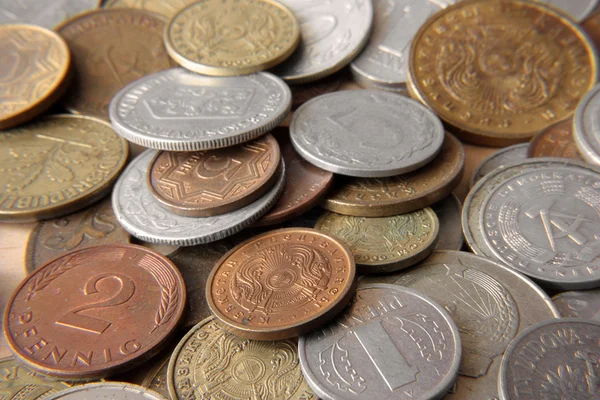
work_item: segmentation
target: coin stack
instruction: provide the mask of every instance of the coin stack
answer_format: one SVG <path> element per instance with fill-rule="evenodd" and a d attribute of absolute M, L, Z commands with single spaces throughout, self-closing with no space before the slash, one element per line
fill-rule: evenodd
<path fill-rule="evenodd" d="M 13 356 L 0 359 L 0 397 L 10 399 L 302 399 L 497 400 L 600 399 L 600 149 L 598 63 L 600 11 L 594 11 L 599 0 L 466 0 L 460 1 L 368 0 L 78 0 L 0 0 L 0 172 L 0 240 L 6 248 L 0 271 L 12 279 L 28 272 L 20 284 L 2 284 L 3 341 Z M 24 265 L 9 249 L 25 249 Z M 21 231 L 30 234 L 26 244 L 15 244 Z"/>

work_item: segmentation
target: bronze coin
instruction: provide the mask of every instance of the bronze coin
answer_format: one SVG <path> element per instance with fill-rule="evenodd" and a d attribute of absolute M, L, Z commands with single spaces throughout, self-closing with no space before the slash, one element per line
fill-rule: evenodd
<path fill-rule="evenodd" d="M 340 72 L 333 75 L 310 83 L 290 85 L 290 89 L 292 93 L 292 107 L 294 110 L 306 102 L 318 96 L 333 92 L 339 89 L 346 78 L 342 72 Z"/>
<path fill-rule="evenodd" d="M 171 335 L 183 314 L 186 296 L 183 278 L 174 265 L 162 256 L 140 246 L 120 244 L 111 244 L 73 251 L 51 261 L 24 279 L 7 304 L 3 323 L 6 339 L 13 352 L 24 362 L 39 372 L 69 380 L 80 380 L 102 377 L 132 367 L 157 353 Z"/>
<path fill-rule="evenodd" d="M 597 50 L 600 50 L 600 10 L 596 11 L 582 22 L 581 25 L 584 31 L 588 34 L 594 45 Z"/>
<path fill-rule="evenodd" d="M 266 232 L 240 244 L 223 256 L 209 276 L 206 289 L 206 297 L 210 308 L 217 318 L 223 322 L 229 330 L 239 336 L 259 340 L 279 340 L 301 335 L 332 320 L 350 301 L 355 291 L 355 262 L 348 248 L 335 238 L 313 229 L 303 228 L 290 228 Z"/>
<path fill-rule="evenodd" d="M 266 226 L 280 223 L 298 216 L 308 211 L 321 201 L 333 182 L 333 173 L 321 169 L 308 162 L 298 155 L 291 143 L 288 128 L 279 127 L 273 132 L 280 146 L 286 168 L 286 184 L 283 193 L 271 210 L 254 224 L 254 226 Z"/>
<path fill-rule="evenodd" d="M 583 160 L 580 155 L 574 139 L 573 130 L 573 123 L 572 119 L 568 119 L 560 122 L 545 129 L 536 135 L 529 144 L 527 155 L 529 157 L 556 157 L 569 158 L 579 160 Z"/>
<path fill-rule="evenodd" d="M 109 103 L 114 95 L 127 84 L 144 76 L 173 66 L 164 46 L 162 35 L 165 22 L 164 17 L 143 10 L 114 8 L 98 10 L 78 15 L 58 26 L 56 30 L 66 41 L 71 51 L 74 65 L 74 78 L 68 93 L 63 99 L 63 105 L 73 113 L 96 116 L 107 120 Z"/>
<path fill-rule="evenodd" d="M 257 200 L 274 185 L 281 157 L 279 145 L 272 135 L 268 134 L 252 141 L 234 146 L 213 150 L 189 152 L 178 152 L 164 151 L 158 152 L 150 164 L 147 174 L 148 186 L 150 191 L 162 206 L 176 214 L 191 217 L 204 217 L 218 215 L 239 209 Z"/>
<path fill-rule="evenodd" d="M 345 215 L 371 217 L 381 217 L 407 213 L 424 208 L 446 197 L 457 187 L 461 180 L 464 172 L 465 154 L 462 144 L 451 134 L 447 133 L 440 153 L 433 161 L 421 168 L 411 173 L 385 178 L 352 178 L 336 176 L 333 188 L 322 203 L 322 207 L 330 211 Z"/>

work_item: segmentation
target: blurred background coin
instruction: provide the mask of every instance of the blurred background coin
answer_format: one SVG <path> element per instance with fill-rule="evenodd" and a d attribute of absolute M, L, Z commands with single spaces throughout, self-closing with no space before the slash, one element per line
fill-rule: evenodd
<path fill-rule="evenodd" d="M 72 385 L 65 382 L 54 380 L 35 372 L 23 364 L 19 363 L 12 357 L 0 358 L 0 371 L 2 371 L 2 380 L 0 380 L 0 392 L 6 400 L 36 400 L 68 388 Z"/>
<path fill-rule="evenodd" d="M 599 0 L 536 0 L 546 4 L 550 5 L 559 9 L 572 18 L 577 22 L 581 22 L 587 18 L 597 6 Z"/>
<path fill-rule="evenodd" d="M 438 217 L 440 227 L 439 230 L 438 240 L 435 246 L 435 250 L 461 250 L 464 244 L 464 238 L 460 221 L 462 208 L 462 204 L 456 195 L 452 193 L 450 195 L 434 204 L 431 207 Z"/>
<path fill-rule="evenodd" d="M 26 23 L 41 26 L 52 30 L 56 25 L 73 16 L 97 8 L 100 4 L 102 0 L 20 0 L 16 1 L 10 0 L 0 0 L 0 24 Z"/>
<path fill-rule="evenodd" d="M 529 143 L 523 143 L 525 144 L 520 144 L 509 146 L 497 151 L 481 162 L 473 174 L 470 184 L 471 187 L 484 176 L 488 173 L 497 168 L 505 166 L 519 163 L 527 158 L 527 151 L 529 147 Z"/>
<path fill-rule="evenodd" d="M 594 289 L 596 290 L 576 291 L 571 291 L 560 293 L 552 297 L 552 300 L 559 311 L 562 317 L 574 317 L 592 320 L 600 321 L 600 289 Z"/>
<path fill-rule="evenodd" d="M 92 383 L 71 388 L 52 395 L 47 400 L 101 400 L 105 399 L 120 400 L 165 400 L 162 395 L 152 390 L 136 385 L 120 382 L 104 382 L 100 383 Z"/>
<path fill-rule="evenodd" d="M 528 157 L 556 157 L 569 158 L 577 160 L 583 160 L 576 145 L 573 133 L 573 119 L 570 118 L 546 128 L 535 136 L 529 144 L 528 153 Z"/>
<path fill-rule="evenodd" d="M 585 95 L 577 107 L 577 111 L 573 120 L 573 131 L 576 144 L 581 154 L 586 161 L 593 164 L 600 165 L 600 126 L 599 128 L 596 119 L 600 108 L 600 85 L 597 85 Z"/>
<path fill-rule="evenodd" d="M 138 8 L 162 15 L 168 18 L 172 17 L 180 10 L 198 0 L 109 0 L 102 6 L 106 8 Z"/>

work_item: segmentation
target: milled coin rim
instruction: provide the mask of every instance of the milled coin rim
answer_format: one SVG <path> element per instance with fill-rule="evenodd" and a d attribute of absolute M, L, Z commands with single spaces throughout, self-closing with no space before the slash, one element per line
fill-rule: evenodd
<path fill-rule="evenodd" d="M 164 400 L 164 396 L 153 390 L 140 385 L 124 382 L 95 382 L 93 383 L 89 383 L 82 385 L 69 388 L 43 398 L 46 400 L 60 400 L 64 398 L 64 396 L 80 392 L 86 392 L 95 388 L 113 388 L 117 389 L 119 388 L 135 390 L 138 392 L 133 394 L 149 395 L 153 396 L 147 400 Z"/>
<path fill-rule="evenodd" d="M 476 182 L 476 178 L 479 174 L 481 170 L 485 165 L 487 163 L 499 156 L 501 156 L 506 153 L 524 148 L 528 150 L 531 142 L 525 142 L 512 145 L 502 148 L 494 152 L 481 161 L 476 168 L 473 173 L 469 182 L 469 188 L 472 188 Z M 526 151 L 524 160 L 528 158 L 528 151 Z M 508 164 L 512 165 L 520 162 L 513 162 Z"/>
<path fill-rule="evenodd" d="M 591 102 L 600 92 L 600 84 L 597 84 L 583 97 L 577 106 L 573 119 L 573 127 L 572 127 L 575 143 L 582 157 L 588 162 L 596 165 L 600 165 L 600 154 L 595 150 L 589 137 L 591 136 L 595 136 L 593 132 L 591 133 L 585 131 L 585 125 L 584 121 L 587 110 Z"/>

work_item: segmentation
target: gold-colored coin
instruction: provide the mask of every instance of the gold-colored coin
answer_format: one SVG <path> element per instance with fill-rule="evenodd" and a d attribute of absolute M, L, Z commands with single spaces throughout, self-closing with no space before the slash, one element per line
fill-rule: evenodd
<path fill-rule="evenodd" d="M 437 242 L 439 230 L 439 222 L 435 212 L 429 207 L 410 213 L 393 216 L 375 218 L 348 216 L 330 212 L 326 212 L 318 219 L 315 229 L 320 230 L 339 239 L 347 245 L 354 257 L 358 272 L 365 274 L 394 272 L 411 266 L 426 258 L 434 249 Z"/>
<path fill-rule="evenodd" d="M 42 27 L 31 25 L 0 25 L 0 32 L 0 129 L 6 129 L 32 119 L 46 110 L 63 95 L 68 85 L 71 59 L 69 49 L 65 42 L 58 34 Z"/>
<path fill-rule="evenodd" d="M 12 357 L 8 357 L 0 359 L 0 399 L 5 400 L 34 400 L 43 399 L 62 390 L 67 389 L 72 386 L 64 382 L 50 379 L 41 374 L 35 372 L 26 366 L 18 362 Z"/>
<path fill-rule="evenodd" d="M 3 132 L 0 136 L 0 221 L 10 221 L 14 220 L 27 221 L 55 218 L 78 210 L 96 201 L 107 193 L 125 164 L 128 154 L 128 143 L 115 133 L 109 124 L 91 117 L 67 115 L 60 115 L 45 118 L 29 124 Z"/>
<path fill-rule="evenodd" d="M 198 0 L 110 0 L 103 6 L 106 8 L 134 8 L 141 9 L 156 13 L 164 16 L 170 18 L 176 14 L 181 9 Z"/>
<path fill-rule="evenodd" d="M 164 32 L 164 39 L 167 50 L 173 59 L 182 66 L 192 71 L 207 75 L 218 76 L 228 76 L 249 74 L 275 66 L 290 56 L 299 44 L 299 26 L 292 12 L 280 3 L 270 0 L 203 0 L 192 4 L 178 12 L 170 21 Z"/>
<path fill-rule="evenodd" d="M 455 133 L 465 140 L 484 145 L 505 145 L 528 140 L 539 131 L 572 115 L 580 99 L 595 84 L 598 66 L 596 51 L 580 27 L 564 14 L 543 4 L 520 0 L 467 0 L 459 2 L 432 16 L 420 29 L 412 42 L 409 60 L 409 88 L 412 95 L 434 110 L 439 117 L 456 129 Z"/>

